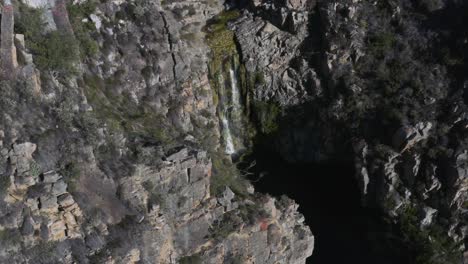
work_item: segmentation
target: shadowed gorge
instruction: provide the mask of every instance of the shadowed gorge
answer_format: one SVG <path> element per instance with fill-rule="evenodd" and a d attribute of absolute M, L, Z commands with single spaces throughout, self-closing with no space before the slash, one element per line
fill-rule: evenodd
<path fill-rule="evenodd" d="M 368 264 L 375 263 L 410 263 L 392 252 L 385 245 L 389 247 L 392 241 L 383 235 L 388 231 L 388 225 L 384 224 L 380 214 L 376 210 L 367 209 L 361 206 L 361 198 L 359 190 L 353 176 L 354 171 L 353 164 L 349 162 L 303 163 L 292 164 L 284 160 L 276 153 L 267 148 L 257 147 L 247 159 L 255 160 L 256 164 L 252 170 L 251 180 L 258 191 L 276 196 L 286 195 L 292 198 L 300 205 L 298 210 L 305 216 L 305 223 L 310 226 L 315 238 L 314 254 L 308 259 L 307 263 L 345 263 L 343 262 Z"/>

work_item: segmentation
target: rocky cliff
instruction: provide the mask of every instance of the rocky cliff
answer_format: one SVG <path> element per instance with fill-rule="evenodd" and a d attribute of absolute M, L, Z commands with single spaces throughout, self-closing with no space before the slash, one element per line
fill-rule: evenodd
<path fill-rule="evenodd" d="M 468 5 L 462 0 L 325 0 L 255 0 L 222 2 L 215 0 L 76 0 L 5 0 L 2 4 L 0 63 L 1 68 L 0 175 L 0 262 L 23 263 L 304 263 L 314 249 L 314 238 L 293 200 L 256 193 L 246 178 L 254 165 L 241 165 L 252 147 L 259 144 L 293 165 L 341 161 L 353 164 L 355 172 L 348 173 L 359 185 L 362 206 L 376 211 L 385 228 L 384 234 L 369 234 L 373 251 L 395 256 L 399 263 L 462 263 L 468 229 L 467 216 L 467 86 Z M 396 263 L 386 259 L 381 263 Z"/>
<path fill-rule="evenodd" d="M 465 142 L 467 70 L 466 52 L 468 33 L 466 29 L 468 7 L 464 1 L 404 1 L 351 1 L 249 1 L 242 16 L 231 25 L 242 53 L 242 60 L 256 83 L 251 95 L 255 108 L 253 116 L 267 145 L 292 163 L 315 162 L 342 160 L 355 163 L 356 179 L 360 186 L 363 205 L 378 210 L 392 226 L 390 233 L 402 237 L 377 250 L 392 252 L 409 263 L 461 263 L 467 235 L 466 208 L 467 203 L 466 146 Z"/>
<path fill-rule="evenodd" d="M 0 263 L 305 263 L 305 259 L 312 254 L 314 239 L 293 201 L 285 197 L 278 199 L 256 193 L 234 165 L 229 154 L 224 153 L 218 111 L 220 102 L 209 71 L 209 63 L 217 59 L 207 42 L 207 25 L 225 8 L 219 1 L 98 1 L 27 0 L 3 2 L 1 33 L 1 59 L 2 63 L 0 141 L 0 245 Z"/>

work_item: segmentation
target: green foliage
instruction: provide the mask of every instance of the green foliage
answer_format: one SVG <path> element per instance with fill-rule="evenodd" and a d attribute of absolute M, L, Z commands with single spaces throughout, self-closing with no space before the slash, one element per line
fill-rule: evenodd
<path fill-rule="evenodd" d="M 73 193 L 76 189 L 77 181 L 78 181 L 81 174 L 78 165 L 74 163 L 69 163 L 64 166 L 64 167 L 60 172 L 66 182 L 68 186 L 68 191 L 69 191 Z"/>
<path fill-rule="evenodd" d="M 0 230 L 0 245 L 4 246 L 5 248 L 8 244 L 8 246 L 13 246 L 11 245 L 18 244 L 21 240 L 21 234 L 20 234 L 18 229 L 2 229 L 4 230 Z"/>
<path fill-rule="evenodd" d="M 231 234 L 233 233 L 242 225 L 243 221 L 241 217 L 237 214 L 236 215 L 236 211 L 231 211 L 224 214 L 221 220 L 216 220 L 212 225 L 210 228 L 210 237 L 218 241 L 222 240 L 226 238 Z"/>
<path fill-rule="evenodd" d="M 196 41 L 199 37 L 200 36 L 196 33 L 186 33 L 181 35 L 181 39 L 188 41 L 192 41 L 190 42 Z"/>
<path fill-rule="evenodd" d="M 232 20 L 237 18 L 241 14 L 236 9 L 231 11 L 224 11 L 221 13 L 210 22 L 206 29 L 208 34 L 207 35 L 207 42 L 212 52 L 212 60 L 210 64 L 210 68 L 213 73 L 219 70 L 222 66 L 222 62 L 228 57 L 237 53 L 236 46 L 234 39 L 234 33 L 227 28 L 227 23 Z"/>
<path fill-rule="evenodd" d="M 242 196 L 247 196 L 246 185 L 246 181 L 247 180 L 243 179 L 235 165 L 235 164 L 222 153 L 216 152 L 211 153 L 212 165 L 213 169 L 211 179 L 211 194 L 216 196 L 224 192 L 226 186 L 230 188 L 235 194 Z"/>
<path fill-rule="evenodd" d="M 84 133 L 85 137 L 86 137 L 87 141 L 93 144 L 97 144 L 99 139 L 99 136 L 97 128 L 99 127 L 99 121 L 96 117 L 94 112 L 85 112 L 78 116 L 78 125 Z"/>
<path fill-rule="evenodd" d="M 260 205 L 256 204 L 241 204 L 238 209 L 239 211 L 239 216 L 242 218 L 243 222 L 252 225 L 258 222 L 259 219 L 270 217 L 269 216 L 266 212 Z"/>
<path fill-rule="evenodd" d="M 67 9 L 69 14 L 70 22 L 74 31 L 75 36 L 79 43 L 80 54 L 83 59 L 89 57 L 91 57 L 97 54 L 99 50 L 99 47 L 96 41 L 92 38 L 91 34 L 96 30 L 93 22 L 88 19 L 88 22 L 83 22 L 83 18 L 84 19 L 94 12 L 98 5 L 98 1 L 94 0 L 89 0 L 78 4 L 74 4 L 71 2 L 67 5 Z"/>
<path fill-rule="evenodd" d="M 34 161 L 33 160 L 30 164 L 30 170 L 29 172 L 32 177 L 38 177 L 41 173 L 42 169 L 38 163 Z"/>
<path fill-rule="evenodd" d="M 64 101 L 60 103 L 60 105 L 55 109 L 57 116 L 60 121 L 61 124 L 65 127 L 71 127 L 75 116 L 75 114 L 73 110 L 73 101 L 70 97 L 66 97 Z"/>
<path fill-rule="evenodd" d="M 202 264 L 203 262 L 202 258 L 198 255 L 194 255 L 190 256 L 186 256 L 179 259 L 179 264 Z"/>
<path fill-rule="evenodd" d="M 103 80 L 97 77 L 91 76 L 85 76 L 86 87 L 85 92 L 88 99 L 93 108 L 98 119 L 104 121 L 109 129 L 114 132 L 126 132 L 132 137 L 146 138 L 147 140 L 167 145 L 172 144 L 178 133 L 164 116 L 158 114 L 150 107 L 144 103 L 136 104 L 128 94 L 118 94 L 112 93 L 112 88 L 118 80 L 118 76 L 114 76 L 113 80 Z"/>
<path fill-rule="evenodd" d="M 67 7 L 68 12 L 70 17 L 77 18 L 84 18 L 91 14 L 95 11 L 97 7 L 99 2 L 96 0 L 85 0 L 87 1 L 82 1 L 78 4 L 69 4 Z"/>
<path fill-rule="evenodd" d="M 79 62 L 79 58 L 78 47 L 76 41 L 72 35 L 67 34 L 56 31 L 54 31 L 47 34 L 40 40 L 36 43 L 36 47 L 32 49 L 33 53 L 35 56 L 35 64 L 41 69 L 48 69 L 60 72 L 72 73 L 76 72 L 76 63 Z"/>
<path fill-rule="evenodd" d="M 460 245 L 458 245 L 448 236 L 447 232 L 435 226 L 435 225 L 427 229 L 420 229 L 417 213 L 417 209 L 413 207 L 406 207 L 400 218 L 400 223 L 401 239 L 406 248 L 410 251 L 411 263 L 418 264 L 435 264 L 458 263 L 461 256 Z"/>
<path fill-rule="evenodd" d="M 379 34 L 371 37 L 370 40 L 369 46 L 370 48 L 371 54 L 378 57 L 382 56 L 394 46 L 396 42 L 396 39 L 394 34 L 389 32 L 384 32 L 386 33 Z"/>
<path fill-rule="evenodd" d="M 20 9 L 21 16 L 19 16 L 16 22 L 16 32 L 24 34 L 25 38 L 26 47 L 30 50 L 34 57 L 34 61 L 37 67 L 41 70 L 51 70 L 63 73 L 72 73 L 76 72 L 76 64 L 79 60 L 79 48 L 73 36 L 68 34 L 63 33 L 56 31 L 44 33 L 45 22 L 43 18 L 43 14 L 44 10 L 40 9 L 33 9 L 21 4 Z"/>
<path fill-rule="evenodd" d="M 246 261 L 240 256 L 235 256 L 227 263 L 234 264 L 244 264 Z"/>
<path fill-rule="evenodd" d="M 253 79 L 254 85 L 264 85 L 265 83 L 265 78 L 262 72 L 258 71 L 255 74 Z"/>
<path fill-rule="evenodd" d="M 240 204 L 238 209 L 227 212 L 223 216 L 220 221 L 215 221 L 212 225 L 210 229 L 210 237 L 216 240 L 222 240 L 226 238 L 231 234 L 237 231 L 241 226 L 246 225 L 253 225 L 259 222 L 257 221 L 268 216 L 265 211 L 256 204 L 253 205 L 249 204 Z"/>
<path fill-rule="evenodd" d="M 30 258 L 35 260 L 36 263 L 57 263 L 58 261 L 59 256 L 56 252 L 57 244 L 57 242 L 43 242 L 29 249 L 28 248 L 27 254 Z"/>
<path fill-rule="evenodd" d="M 278 104 L 271 102 L 266 102 L 256 101 L 254 104 L 255 113 L 256 113 L 259 124 L 259 128 L 262 133 L 266 135 L 270 135 L 274 133 L 278 130 L 278 118 L 281 112 L 280 106 Z"/>
<path fill-rule="evenodd" d="M 4 194 L 6 194 L 6 190 L 8 189 L 11 184 L 11 180 L 9 176 L 1 175 L 0 178 L 0 193 L 3 197 Z"/>

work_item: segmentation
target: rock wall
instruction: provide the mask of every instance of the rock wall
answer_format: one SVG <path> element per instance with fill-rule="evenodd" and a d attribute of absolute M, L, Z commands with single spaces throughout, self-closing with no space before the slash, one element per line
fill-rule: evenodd
<path fill-rule="evenodd" d="M 13 33 L 14 21 L 13 7 L 10 0 L 8 0 L 4 3 L 2 11 L 1 30 L 1 60 L 2 74 L 2 78 L 13 78 L 15 71 L 15 69 L 18 65 L 16 55 L 16 51 L 14 43 L 14 31 Z"/>
<path fill-rule="evenodd" d="M 71 32 L 80 49 L 80 61 L 61 62 L 32 45 L 28 41 L 32 33 L 20 26 L 15 43 L 20 56 L 19 77 L 13 81 L 2 80 L 0 84 L 2 113 L 0 119 L 0 262 L 21 263 L 303 263 L 312 254 L 314 239 L 302 216 L 297 211 L 298 205 L 286 197 L 279 199 L 255 193 L 252 186 L 242 180 L 229 158 L 219 154 L 220 139 L 216 110 L 217 104 L 210 85 L 207 65 L 211 59 L 203 30 L 208 20 L 222 10 L 222 4 L 215 1 L 113 1 L 98 2 L 82 1 L 65 5 L 65 1 L 22 1 L 15 10 L 21 25 L 27 24 L 22 12 L 35 15 L 29 8 L 46 7 L 39 17 L 46 21 L 39 36 L 51 37 L 43 43 L 51 45 L 57 29 L 65 42 Z M 97 52 L 89 55 L 83 47 L 91 48 L 89 41 L 96 44 Z M 35 66 L 40 58 L 50 60 L 38 70 Z M 54 69 L 54 65 L 64 65 L 74 70 Z M 74 45 L 69 45 L 70 53 L 75 52 Z"/>
<path fill-rule="evenodd" d="M 466 69 L 466 31 L 460 26 L 467 21 L 458 15 L 467 10 L 466 4 L 459 1 L 329 1 L 292 3 L 284 1 L 249 1 L 243 16 L 232 24 L 246 67 L 252 72 L 264 74 L 264 82 L 256 85 L 252 93 L 253 100 L 281 106 L 280 115 L 274 118 L 280 125 L 274 133 L 265 133 L 274 149 L 291 162 L 317 162 L 335 160 L 354 161 L 364 205 L 378 210 L 406 234 L 412 232 L 412 242 L 407 242 L 407 248 L 421 243 L 420 250 L 434 256 L 423 260 L 419 259 L 420 263 L 460 263 L 466 235 L 466 185 L 464 159 L 466 145 L 463 138 L 466 113 L 466 74 L 462 74 Z M 449 241 L 445 251 L 437 247 Z M 285 26 L 290 20 L 293 26 Z"/>

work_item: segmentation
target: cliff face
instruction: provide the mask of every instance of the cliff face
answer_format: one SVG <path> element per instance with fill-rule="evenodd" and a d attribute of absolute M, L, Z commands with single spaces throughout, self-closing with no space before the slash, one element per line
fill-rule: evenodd
<path fill-rule="evenodd" d="M 1 84 L 0 161 L 1 184 L 0 219 L 0 263 L 23 263 L 304 263 L 313 250 L 313 237 L 293 201 L 285 197 L 278 199 L 255 193 L 252 186 L 244 180 L 223 150 L 217 111 L 219 107 L 218 91 L 211 87 L 208 66 L 215 58 L 206 41 L 206 23 L 224 9 L 220 2 L 213 1 L 14 1 L 4 4 L 2 15 L 2 66 L 4 76 Z"/>
<path fill-rule="evenodd" d="M 1 34 L 0 205 L 0 263 L 303 263 L 312 254 L 314 239 L 295 203 L 286 197 L 279 199 L 257 193 L 245 178 L 251 171 L 240 171 L 235 164 L 256 143 L 263 144 L 292 164 L 325 162 L 340 160 L 354 164 L 363 206 L 376 210 L 389 227 L 384 235 L 388 244 L 375 246 L 375 250 L 400 257 L 409 263 L 460 263 L 467 234 L 467 110 L 467 3 L 456 0 L 390 0 L 374 1 L 254 0 L 223 3 L 215 0 L 131 0 L 79 0 L 5 0 L 2 4 Z"/>
<path fill-rule="evenodd" d="M 329 161 L 338 159 L 354 162 L 364 205 L 379 210 L 394 226 L 394 233 L 404 238 L 395 240 L 395 254 L 405 255 L 400 248 L 408 249 L 408 263 L 461 263 L 467 232 L 466 212 L 467 196 L 465 125 L 466 121 L 466 54 L 467 42 L 466 19 L 467 5 L 462 1 L 401 1 L 251 1 L 240 19 L 231 24 L 242 52 L 242 58 L 248 70 L 263 77 L 251 94 L 253 100 L 258 102 L 254 116 L 264 128 L 272 119 L 279 124 L 273 131 L 263 130 L 263 135 L 276 145 L 272 148 L 292 163 Z M 279 114 L 273 115 L 268 109 L 279 108 Z"/>

